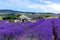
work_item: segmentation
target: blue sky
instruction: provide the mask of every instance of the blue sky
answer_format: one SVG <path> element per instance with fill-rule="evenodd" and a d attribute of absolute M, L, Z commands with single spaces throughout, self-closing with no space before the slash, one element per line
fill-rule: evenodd
<path fill-rule="evenodd" d="M 60 13 L 60 0 L 0 0 L 0 10 L 3 9 L 8 9 L 20 11 L 31 12 L 47 12 L 56 13 Z"/>

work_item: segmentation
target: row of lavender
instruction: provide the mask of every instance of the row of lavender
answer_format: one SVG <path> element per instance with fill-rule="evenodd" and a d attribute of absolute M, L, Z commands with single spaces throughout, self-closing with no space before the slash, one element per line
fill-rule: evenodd
<path fill-rule="evenodd" d="M 24 36 L 23 39 L 20 40 L 35 40 L 35 39 L 38 40 L 52 40 L 52 32 L 54 31 L 52 31 L 54 28 L 55 36 L 55 40 L 60 40 L 60 19 L 59 18 L 55 18 L 53 19 L 46 19 L 43 21 L 38 21 L 34 23 L 29 24 L 31 25 L 26 26 L 27 30 L 29 27 L 29 30 L 25 32 L 26 33 L 22 36 Z M 30 30 L 30 28 L 31 28 L 31 29 Z M 24 37 L 25 37 L 25 38 L 24 39 Z M 27 38 L 28 38 L 29 39 L 27 39 Z"/>
<path fill-rule="evenodd" d="M 13 23 L 15 22 L 5 23 L 4 19 L 3 21 L 2 19 L 0 22 L 0 40 L 21 40 L 20 36 L 21 38 L 22 34 L 23 36 L 25 32 L 26 34 L 27 30 L 28 30 L 34 27 L 34 26 L 40 24 L 43 20 L 44 22 L 44 19 L 40 19 L 35 22 L 34 23 L 30 22 L 25 22 L 24 23 L 22 22 Z"/>
<path fill-rule="evenodd" d="M 19 22 L 15 23 L 13 22 L 7 23 L 3 23 L 6 21 L 2 21 L 2 23 L 0 20 L 0 40 L 52 40 L 52 25 L 53 27 L 55 32 L 56 40 L 60 40 L 60 19 L 55 19 L 57 18 L 53 19 L 39 19 L 35 21 L 37 22 L 28 22 L 30 21 L 23 22 Z"/>
<path fill-rule="evenodd" d="M 55 40 L 60 40 L 60 18 L 56 18 L 58 19 L 53 19 L 53 23 L 54 27 L 53 25 L 54 29 L 54 34 L 55 32 L 54 36 L 55 34 Z"/>
<path fill-rule="evenodd" d="M 33 38 L 32 39 L 36 38 L 37 40 L 52 40 L 52 33 L 54 32 L 52 30 L 54 29 L 54 31 L 55 32 L 54 35 L 55 35 L 55 40 L 60 40 L 60 19 L 57 18 L 54 18 L 54 19 L 48 19 L 43 21 L 43 23 L 41 23 L 41 24 L 40 23 L 38 25 L 36 25 L 33 28 L 27 31 L 27 33 L 26 34 L 28 34 L 27 36 L 29 36 L 30 35 L 32 37 L 33 34 Z M 36 32 L 38 32 L 36 33 Z M 39 25 L 40 24 L 40 25 Z M 31 35 L 30 34 L 31 34 Z M 31 40 L 31 39 L 30 39 Z"/>
<path fill-rule="evenodd" d="M 32 37 L 30 40 L 32 39 L 32 40 L 34 40 L 34 37 L 36 40 L 52 40 L 52 23 L 51 23 L 52 21 L 50 19 L 45 20 L 40 24 L 36 26 L 34 28 L 32 28 L 26 32 L 27 37 Z M 28 40 L 26 39 L 26 40 Z M 27 34 L 28 34 L 28 35 Z M 29 40 L 29 39 L 28 39 Z"/>

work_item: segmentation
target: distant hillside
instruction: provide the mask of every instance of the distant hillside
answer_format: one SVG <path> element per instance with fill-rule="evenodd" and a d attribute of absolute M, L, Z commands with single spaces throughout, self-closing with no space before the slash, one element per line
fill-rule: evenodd
<path fill-rule="evenodd" d="M 42 12 L 44 13 L 38 12 L 29 12 L 17 11 L 13 10 L 3 9 L 5 10 L 0 10 L 0 14 L 23 14 L 21 13 L 30 14 L 56 14 L 54 13 L 46 13 Z"/>
<path fill-rule="evenodd" d="M 5 14 L 11 14 L 20 13 L 22 12 L 11 10 L 0 10 L 0 13 Z"/>
<path fill-rule="evenodd" d="M 0 10 L 0 14 L 10 14 L 21 13 L 35 13 L 33 12 L 24 12 L 12 10 Z"/>

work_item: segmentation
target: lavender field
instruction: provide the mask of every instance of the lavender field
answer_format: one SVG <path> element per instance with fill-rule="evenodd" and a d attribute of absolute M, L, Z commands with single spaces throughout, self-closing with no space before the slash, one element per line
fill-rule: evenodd
<path fill-rule="evenodd" d="M 36 19 L 36 21 L 34 22 L 27 21 L 25 22 L 18 22 L 14 23 L 16 22 L 12 22 L 4 23 L 8 20 L 0 20 L 0 40 L 60 40 L 60 19 L 59 18 L 55 18 L 51 19 L 53 18 L 49 19 L 50 18 L 46 19 Z M 54 39 L 53 37 L 54 34 Z"/>
<path fill-rule="evenodd" d="M 60 40 L 60 0 L 0 0 L 0 40 Z"/>

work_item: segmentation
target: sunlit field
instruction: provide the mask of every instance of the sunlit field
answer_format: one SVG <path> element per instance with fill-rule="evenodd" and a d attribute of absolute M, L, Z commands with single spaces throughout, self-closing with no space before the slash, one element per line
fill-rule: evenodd
<path fill-rule="evenodd" d="M 60 40 L 60 0 L 0 0 L 0 40 Z"/>
<path fill-rule="evenodd" d="M 60 19 L 59 18 L 48 18 L 47 20 L 46 18 L 42 18 L 42 19 L 35 19 L 34 21 L 32 20 L 32 21 L 25 21 L 25 22 L 7 22 L 8 20 L 0 20 L 0 40 L 59 40 L 60 39 Z M 33 22 L 32 22 L 33 21 Z"/>
<path fill-rule="evenodd" d="M 6 15 L 0 14 L 0 40 L 59 40 L 60 38 L 60 31 L 58 30 L 60 30 L 59 26 L 60 22 L 60 16 L 57 16 L 56 14 L 54 15 L 53 13 L 54 16 L 51 15 L 53 14 L 42 14 L 44 15 L 40 14 L 4 14 Z"/>

